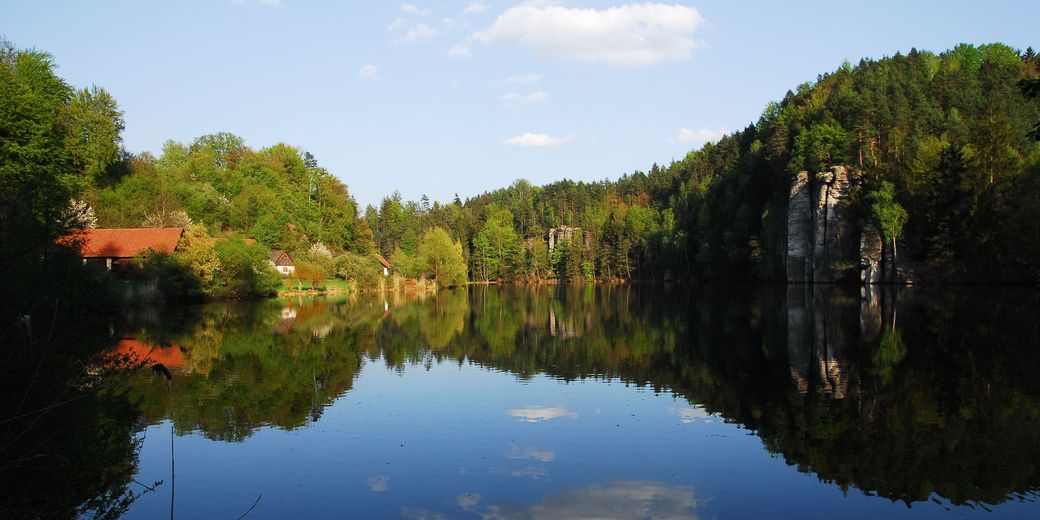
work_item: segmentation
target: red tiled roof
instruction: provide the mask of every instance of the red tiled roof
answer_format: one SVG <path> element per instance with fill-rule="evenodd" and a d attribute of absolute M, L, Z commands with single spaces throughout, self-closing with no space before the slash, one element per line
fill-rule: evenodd
<path fill-rule="evenodd" d="M 392 269 L 392 264 L 379 254 L 375 255 L 380 264 L 384 267 L 388 269 Z"/>
<path fill-rule="evenodd" d="M 178 241 L 183 232 L 183 228 L 98 228 L 83 230 L 65 239 L 72 241 L 78 241 L 81 245 L 81 253 L 84 258 L 130 258 L 141 252 L 149 250 L 170 254 L 175 251 Z"/>

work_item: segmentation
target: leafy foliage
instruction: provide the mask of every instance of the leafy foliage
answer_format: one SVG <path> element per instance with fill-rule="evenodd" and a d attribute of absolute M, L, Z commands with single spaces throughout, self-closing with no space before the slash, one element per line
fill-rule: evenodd
<path fill-rule="evenodd" d="M 1040 116 L 1040 105 L 1028 99 L 1035 94 L 1038 60 L 1031 48 L 1023 53 L 1001 44 L 962 45 L 941 54 L 915 50 L 879 60 L 863 59 L 802 85 L 766 108 L 756 123 L 691 152 L 679 161 L 628 174 L 613 182 L 558 181 L 539 187 L 524 181 L 462 201 L 425 208 L 422 204 L 402 201 L 398 193 L 365 212 L 380 250 L 387 255 L 399 247 L 413 256 L 415 240 L 427 227 L 441 226 L 462 243 L 471 279 L 514 279 L 784 279 L 786 209 L 792 175 L 804 169 L 814 174 L 841 163 L 861 173 L 865 185 L 882 192 L 854 196 L 850 215 L 881 220 L 887 238 L 901 236 L 901 255 L 924 265 L 935 280 L 1040 280 L 1040 145 L 1030 137 Z M 546 232 L 557 225 L 581 228 L 583 243 L 567 245 L 547 259 Z"/>

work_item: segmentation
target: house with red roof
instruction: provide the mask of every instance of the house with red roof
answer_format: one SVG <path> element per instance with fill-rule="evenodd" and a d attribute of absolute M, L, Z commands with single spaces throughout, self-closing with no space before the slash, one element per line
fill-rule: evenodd
<path fill-rule="evenodd" d="M 82 230 L 62 239 L 67 243 L 75 243 L 79 245 L 84 263 L 92 263 L 103 264 L 107 270 L 112 270 L 114 265 L 127 265 L 134 256 L 145 255 L 151 251 L 169 254 L 175 253 L 184 228 L 96 228 Z"/>
<path fill-rule="evenodd" d="M 375 256 L 377 260 L 382 267 L 384 276 L 389 276 L 389 275 L 393 268 L 393 265 L 384 257 L 377 253 Z"/>

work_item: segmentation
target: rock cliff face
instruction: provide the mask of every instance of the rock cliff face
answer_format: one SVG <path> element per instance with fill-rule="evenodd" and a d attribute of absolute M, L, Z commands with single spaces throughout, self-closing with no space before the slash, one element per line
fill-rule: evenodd
<path fill-rule="evenodd" d="M 873 223 L 866 223 L 862 228 L 860 242 L 860 281 L 865 284 L 877 284 L 882 282 L 882 265 L 883 255 L 882 238 L 878 229 Z"/>
<path fill-rule="evenodd" d="M 842 273 L 842 265 L 854 265 L 858 259 L 849 256 L 846 245 L 856 228 L 848 223 L 848 201 L 853 181 L 847 168 L 843 166 L 834 166 L 829 171 L 811 175 L 807 172 L 799 172 L 792 183 L 788 202 L 786 267 L 788 283 L 826 283 L 838 281 Z"/>

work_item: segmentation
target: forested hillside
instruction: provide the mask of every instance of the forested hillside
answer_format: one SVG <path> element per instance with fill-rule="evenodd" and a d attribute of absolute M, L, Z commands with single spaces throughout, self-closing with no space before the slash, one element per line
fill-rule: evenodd
<path fill-rule="evenodd" d="M 183 226 L 191 222 L 205 223 L 212 234 L 233 230 L 247 235 L 268 247 L 307 249 L 316 241 L 338 249 L 364 253 L 370 250 L 371 234 L 357 218 L 357 207 L 346 186 L 318 164 L 311 155 L 284 144 L 278 144 L 256 151 L 246 147 L 242 139 L 228 132 L 198 137 L 189 146 L 168 140 L 159 159 L 145 153 L 126 159 L 111 182 L 101 181 L 87 201 L 96 208 L 99 224 L 106 227 Z"/>
<path fill-rule="evenodd" d="M 167 142 L 159 156 L 129 153 L 121 147 L 122 115 L 114 99 L 99 87 L 74 91 L 62 83 L 60 154 L 49 157 L 70 173 L 46 196 L 75 199 L 70 207 L 80 224 L 109 227 L 186 226 L 194 237 L 244 237 L 267 247 L 295 251 L 308 270 L 373 283 L 378 279 L 373 252 L 389 257 L 404 275 L 417 278 L 450 271 L 453 284 L 463 280 L 457 258 L 461 256 L 470 281 L 562 281 L 636 279 L 713 280 L 781 280 L 785 278 L 786 220 L 792 180 L 799 171 L 820 172 L 839 164 L 854 170 L 857 182 L 844 203 L 853 222 L 875 224 L 890 245 L 898 239 L 901 260 L 914 263 L 924 280 L 1035 281 L 1040 277 L 1040 144 L 1035 140 L 1040 109 L 1037 93 L 1038 58 L 1030 48 L 1023 53 L 1001 44 L 962 45 L 941 54 L 920 51 L 841 67 L 787 93 L 782 100 L 768 105 L 757 122 L 689 153 L 682 160 L 621 176 L 618 180 L 588 183 L 563 180 L 539 187 L 521 179 L 499 190 L 447 203 L 403 200 L 396 192 L 360 213 L 344 182 L 353 172 L 327 172 L 310 153 L 281 143 L 255 150 L 231 133 L 206 134 L 190 143 Z M 10 208 L 25 203 L 12 195 Z M 11 64 L 18 54 L 8 43 Z M 614 172 L 585 172 L 598 178 Z M 44 235 L 52 235 L 62 226 L 55 224 Z M 52 213 L 60 201 L 48 201 Z M 190 266 L 202 274 L 204 264 Z"/>
<path fill-rule="evenodd" d="M 623 176 L 615 182 L 582 183 L 563 180 L 539 188 L 520 180 L 506 188 L 446 206 L 401 201 L 393 195 L 365 214 L 381 252 L 413 255 L 419 230 L 434 225 L 450 229 L 468 248 L 472 279 L 604 278 L 749 279 L 784 279 L 785 221 L 791 180 L 797 171 L 821 172 L 831 165 L 848 165 L 861 173 L 861 189 L 852 194 L 849 211 L 855 218 L 875 222 L 889 241 L 899 236 L 902 255 L 925 266 L 927 280 L 1036 280 L 1040 273 L 1040 147 L 1029 134 L 1040 115 L 1040 103 L 1023 96 L 1022 80 L 1037 77 L 1038 58 L 1031 49 L 1021 53 L 999 43 L 979 46 L 963 45 L 939 55 L 915 50 L 906 55 L 848 64 L 801 86 L 766 108 L 758 122 L 690 153 L 680 161 Z M 570 240 L 550 256 L 544 247 L 547 230 L 560 226 L 580 227 L 580 241 Z"/>

